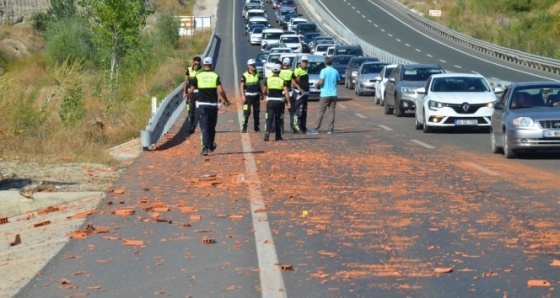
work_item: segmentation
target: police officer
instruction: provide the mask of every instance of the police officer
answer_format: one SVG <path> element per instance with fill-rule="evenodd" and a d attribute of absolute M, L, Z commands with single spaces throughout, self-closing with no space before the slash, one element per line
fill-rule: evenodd
<path fill-rule="evenodd" d="M 274 121 L 276 129 L 275 132 L 275 140 L 277 141 L 282 140 L 282 132 L 279 128 L 282 122 L 285 107 L 290 108 L 290 99 L 288 93 L 288 83 L 283 79 L 279 77 L 281 69 L 280 65 L 274 65 L 272 72 L 272 76 L 266 79 L 263 88 L 262 93 L 267 95 L 267 105 L 266 120 L 264 141 L 269 141 L 270 130 L 273 122 Z"/>
<path fill-rule="evenodd" d="M 295 69 L 294 74 L 297 85 L 299 87 L 297 91 L 293 92 L 291 99 L 291 106 L 290 113 L 291 125 L 294 133 L 305 133 L 307 129 L 306 124 L 308 103 L 309 85 L 308 62 L 308 56 L 302 56 L 299 67 Z"/>
<path fill-rule="evenodd" d="M 259 74 L 256 70 L 256 61 L 252 59 L 247 60 L 248 69 L 241 77 L 240 89 L 242 90 L 242 98 L 244 102 L 243 107 L 243 111 L 244 117 L 242 125 L 242 132 L 246 133 L 249 118 L 251 114 L 251 108 L 253 109 L 254 129 L 255 132 L 260 132 L 260 119 L 259 121 L 260 105 L 260 100 L 264 99 L 261 92 L 261 87 Z"/>
<path fill-rule="evenodd" d="M 192 66 L 187 69 L 185 75 L 185 79 L 183 87 L 183 98 L 187 98 L 187 94 L 190 87 L 194 78 L 198 73 L 202 71 L 201 66 L 201 59 L 198 55 L 193 58 L 193 62 Z M 195 117 L 195 112 L 196 108 L 195 103 L 196 102 L 199 90 L 195 88 L 194 93 L 194 101 L 193 101 L 187 100 L 187 110 L 188 114 L 187 119 L 189 127 L 188 132 L 190 134 L 194 133 L 197 123 L 197 117 Z"/>
<path fill-rule="evenodd" d="M 292 90 L 291 86 L 293 86 L 300 90 L 301 90 L 300 86 L 297 83 L 295 79 L 294 71 L 292 70 L 290 66 L 291 62 L 290 58 L 286 57 L 282 60 L 282 68 L 280 73 L 279 76 L 285 80 L 288 84 L 288 96 L 291 97 L 292 91 Z M 293 134 L 295 132 L 292 119 L 290 119 L 290 126 L 292 130 Z M 284 128 L 282 121 L 282 132 Z M 293 106 L 293 103 L 291 103 L 291 106 Z"/>
<path fill-rule="evenodd" d="M 216 149 L 217 145 L 215 141 L 216 127 L 218 116 L 219 101 L 218 94 L 219 94 L 225 106 L 229 106 L 230 102 L 227 97 L 222 87 L 219 75 L 216 72 L 212 71 L 212 57 L 205 57 L 203 60 L 203 71 L 197 74 L 196 75 L 189 90 L 189 102 L 194 101 L 193 96 L 194 90 L 199 89 L 199 95 L 196 101 L 196 105 L 198 112 L 202 136 L 202 155 L 205 156 Z"/>

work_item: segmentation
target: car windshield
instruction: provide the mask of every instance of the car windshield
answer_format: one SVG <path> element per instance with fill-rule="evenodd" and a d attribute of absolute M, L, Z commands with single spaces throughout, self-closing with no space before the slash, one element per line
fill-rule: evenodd
<path fill-rule="evenodd" d="M 336 54 L 341 55 L 353 55 L 357 56 L 362 55 L 362 53 L 361 49 L 357 48 L 338 48 Z"/>
<path fill-rule="evenodd" d="M 394 69 L 394 67 L 389 68 L 388 66 L 386 69 L 385 67 L 385 71 L 384 75 L 385 77 L 389 77 Z"/>
<path fill-rule="evenodd" d="M 283 32 L 266 32 L 265 34 L 264 32 L 262 38 L 265 39 L 279 39 Z"/>
<path fill-rule="evenodd" d="M 379 61 L 379 59 L 375 58 L 355 58 L 350 61 L 349 66 L 351 68 L 359 68 L 362 64 L 363 63 L 367 61 Z"/>
<path fill-rule="evenodd" d="M 295 37 L 284 37 L 279 40 L 283 43 L 299 43 L 300 41 L 298 37 L 294 36 Z"/>
<path fill-rule="evenodd" d="M 402 76 L 402 80 L 409 81 L 427 81 L 430 76 L 434 74 L 439 74 L 443 73 L 442 69 L 438 68 L 405 68 L 403 71 Z"/>
<path fill-rule="evenodd" d="M 544 85 L 542 86 L 521 87 L 514 90 L 511 98 L 510 106 L 512 109 L 517 108 L 542 107 L 544 106 L 549 107 L 560 108 L 560 87 L 557 85 L 552 85 L 548 86 Z"/>
<path fill-rule="evenodd" d="M 273 63 L 277 61 L 278 59 L 279 61 L 279 59 L 282 54 L 283 53 L 270 53 L 267 59 L 267 62 L 269 62 Z"/>
<path fill-rule="evenodd" d="M 320 72 L 324 67 L 325 69 L 325 65 L 323 61 L 309 61 L 308 64 L 308 74 L 320 74 Z"/>
<path fill-rule="evenodd" d="M 381 64 L 371 64 L 367 63 L 362 66 L 361 74 L 377 73 L 380 73 L 385 65 Z"/>
<path fill-rule="evenodd" d="M 434 78 L 433 83 L 432 81 L 431 91 L 440 92 L 491 92 L 492 90 L 485 80 L 483 78 L 469 77 L 447 77 L 445 78 Z"/>
<path fill-rule="evenodd" d="M 317 44 L 316 51 L 326 51 L 328 47 L 333 46 L 329 44 L 319 44 L 318 46 Z"/>
<path fill-rule="evenodd" d="M 330 59 L 332 59 L 332 64 L 335 65 L 348 65 L 349 62 L 352 57 L 346 56 L 337 57 L 339 56 L 334 56 Z"/>
<path fill-rule="evenodd" d="M 267 58 L 269 54 L 269 53 L 264 52 L 266 53 L 259 53 L 256 58 L 255 60 L 258 62 L 262 62 L 262 60 L 267 60 Z"/>
<path fill-rule="evenodd" d="M 308 32 L 314 32 L 316 31 L 316 27 L 313 25 L 305 25 L 301 24 L 298 29 L 300 33 L 304 34 Z"/>
<path fill-rule="evenodd" d="M 264 27 L 255 27 L 252 31 L 252 33 L 262 33 L 262 32 L 264 29 Z"/>

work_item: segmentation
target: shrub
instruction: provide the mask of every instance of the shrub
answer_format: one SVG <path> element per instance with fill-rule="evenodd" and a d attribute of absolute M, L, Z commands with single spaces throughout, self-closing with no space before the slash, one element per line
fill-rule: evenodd
<path fill-rule="evenodd" d="M 92 35 L 85 25 L 84 21 L 78 17 L 73 17 L 73 18 L 57 21 L 48 26 L 45 39 L 46 43 L 46 51 L 45 53 L 47 61 L 52 65 L 62 63 L 68 59 L 73 60 L 82 59 L 86 61 L 93 61 L 93 52 Z"/>
<path fill-rule="evenodd" d="M 166 12 L 161 14 L 158 18 L 156 26 L 157 30 L 157 35 L 164 44 L 171 46 L 175 48 L 177 47 L 179 40 L 179 33 L 180 21 L 174 17 L 173 13 L 169 12 Z"/>
<path fill-rule="evenodd" d="M 72 86 L 67 89 L 60 108 L 59 115 L 61 119 L 64 124 L 69 126 L 73 126 L 83 119 L 85 112 L 84 104 L 82 100 L 82 88 L 78 86 Z"/>

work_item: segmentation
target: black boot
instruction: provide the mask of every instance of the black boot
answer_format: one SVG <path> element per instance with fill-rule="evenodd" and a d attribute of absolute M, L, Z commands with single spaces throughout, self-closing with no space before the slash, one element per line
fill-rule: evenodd
<path fill-rule="evenodd" d="M 269 137 L 270 133 L 269 132 L 265 132 L 264 141 L 269 141 Z"/>

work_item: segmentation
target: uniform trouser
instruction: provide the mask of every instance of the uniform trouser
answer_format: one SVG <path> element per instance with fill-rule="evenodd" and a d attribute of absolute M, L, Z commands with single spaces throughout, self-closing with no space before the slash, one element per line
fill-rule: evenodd
<path fill-rule="evenodd" d="M 285 106 L 284 101 L 276 100 L 267 100 L 266 122 L 265 131 L 270 134 L 273 123 L 275 126 L 275 132 L 276 138 L 281 137 L 282 132 L 280 128 L 282 124 L 284 114 Z"/>
<path fill-rule="evenodd" d="M 198 106 L 199 121 L 202 135 L 202 145 L 203 149 L 210 149 L 215 146 L 215 142 L 216 128 L 218 116 L 218 111 L 217 107 L 207 106 Z"/>
<path fill-rule="evenodd" d="M 198 118 L 196 114 L 196 100 L 198 100 L 198 94 L 194 92 L 193 98 L 194 96 L 194 101 L 191 103 L 187 103 L 187 119 L 188 123 L 189 131 L 193 131 L 195 130 L 198 123 Z"/>
<path fill-rule="evenodd" d="M 334 130 L 335 114 L 337 96 L 330 96 L 328 97 L 320 97 L 319 103 L 319 107 L 317 112 L 315 125 L 314 129 L 317 130 L 320 128 L 325 112 L 327 112 L 328 121 L 328 130 Z"/>
<path fill-rule="evenodd" d="M 291 107 L 289 111 L 290 113 L 290 125 L 292 130 L 298 130 L 305 131 L 307 130 L 306 125 L 307 116 L 308 100 L 308 94 L 304 95 L 298 98 L 299 94 L 295 91 L 292 95 L 290 103 L 291 103 Z"/>
<path fill-rule="evenodd" d="M 251 114 L 251 108 L 253 111 L 254 129 L 258 131 L 260 124 L 260 96 L 258 95 L 256 96 L 246 96 L 246 99 L 243 105 L 243 113 L 244 117 L 242 125 L 243 125 L 243 128 L 247 128 L 248 121 Z"/>

